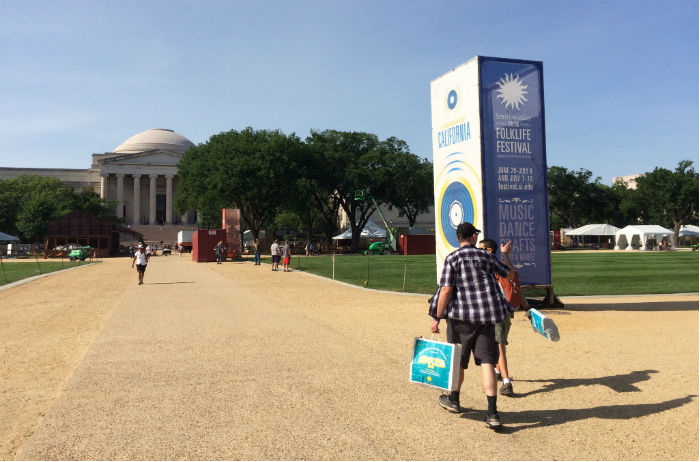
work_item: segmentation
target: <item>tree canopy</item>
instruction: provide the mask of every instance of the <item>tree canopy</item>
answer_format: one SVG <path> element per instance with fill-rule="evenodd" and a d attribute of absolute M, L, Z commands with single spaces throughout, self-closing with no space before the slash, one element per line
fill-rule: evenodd
<path fill-rule="evenodd" d="M 242 221 L 250 228 L 254 236 L 258 236 L 260 230 L 272 224 L 281 206 L 287 203 L 294 184 L 295 159 L 304 154 L 301 140 L 293 134 L 286 135 L 279 131 L 255 130 L 249 127 L 241 131 L 232 130 L 212 136 L 209 141 L 187 151 L 178 165 L 179 184 L 175 204 L 180 213 L 192 208 L 203 215 L 204 226 L 219 224 L 221 209 L 234 207 L 240 209 Z"/>
<path fill-rule="evenodd" d="M 408 220 L 410 228 L 414 226 L 418 215 L 428 212 L 434 203 L 433 170 L 432 163 L 413 154 L 401 151 L 390 158 L 389 170 L 394 179 L 393 181 L 388 181 L 388 201 L 390 206 L 398 209 L 399 216 L 405 216 Z"/>
<path fill-rule="evenodd" d="M 405 142 L 393 137 L 383 140 L 370 133 L 328 130 L 314 131 L 303 141 L 293 134 L 287 136 L 281 132 L 248 128 L 240 132 L 234 130 L 212 136 L 207 142 L 187 151 L 179 164 L 179 185 L 175 203 L 179 211 L 194 209 L 200 213 L 204 225 L 210 216 L 212 224 L 223 207 L 240 208 L 242 220 L 257 238 L 260 230 L 276 225 L 283 228 L 306 228 L 309 240 L 314 228 L 324 232 L 328 239 L 337 231 L 338 212 L 341 208 L 348 217 L 353 234 L 353 249 L 359 249 L 360 234 L 376 207 L 371 201 L 355 201 L 355 190 L 369 190 L 378 203 L 396 207 L 414 222 L 417 214 L 427 209 L 432 201 L 432 165 L 410 153 Z"/>
<path fill-rule="evenodd" d="M 371 201 L 355 201 L 355 191 L 368 188 L 379 205 L 388 200 L 388 181 L 390 177 L 388 157 L 394 150 L 402 149 L 401 141 L 394 138 L 381 142 L 376 135 L 360 132 L 346 132 L 331 130 L 320 131 L 313 131 L 307 141 L 320 155 L 320 160 L 331 180 L 329 187 L 333 199 L 347 215 L 352 233 L 352 246 L 354 250 L 359 249 L 360 234 L 375 208 Z"/>
<path fill-rule="evenodd" d="M 83 211 L 118 222 L 122 221 L 115 216 L 116 201 L 105 202 L 94 191 L 86 189 L 79 192 L 74 191 L 58 179 L 33 175 L 23 175 L 12 179 L 0 181 L 0 230 L 6 233 L 17 236 L 26 241 L 41 242 L 46 236 L 49 221 L 73 211 Z"/>
<path fill-rule="evenodd" d="M 636 186 L 631 188 L 620 182 L 609 187 L 600 183 L 600 178 L 594 178 L 589 170 L 581 169 L 574 171 L 558 166 L 551 166 L 548 171 L 548 189 L 550 213 L 550 225 L 553 230 L 564 227 L 573 228 L 590 223 L 608 223 L 620 227 L 632 224 L 658 224 L 667 228 L 673 227 L 676 240 L 681 225 L 698 223 L 698 173 L 694 170 L 692 160 L 683 160 L 674 171 L 658 167 L 650 172 L 646 172 L 636 179 Z"/>
<path fill-rule="evenodd" d="M 257 238 L 261 229 L 305 230 L 310 241 L 314 231 L 324 233 L 328 241 L 336 231 L 340 210 L 347 216 L 352 233 L 353 250 L 359 250 L 360 233 L 375 210 L 374 202 L 355 200 L 355 191 L 368 191 L 379 205 L 396 209 L 413 226 L 419 214 L 427 212 L 433 204 L 433 180 L 432 163 L 410 152 L 405 142 L 392 136 L 383 141 L 372 133 L 331 130 L 312 130 L 303 142 L 295 134 L 287 135 L 277 130 L 256 130 L 248 128 L 241 131 L 231 131 L 212 136 L 207 142 L 188 151 L 179 164 L 179 186 L 175 204 L 180 211 L 193 209 L 198 211 L 203 225 L 218 227 L 221 208 L 236 207 L 240 209 L 243 222 Z M 548 171 L 548 188 L 551 228 L 573 228 L 589 223 L 608 223 L 621 227 L 635 223 L 678 227 L 684 223 L 697 222 L 697 175 L 690 161 L 683 161 L 674 172 L 658 168 L 639 179 L 637 189 L 629 189 L 624 184 L 605 185 L 587 169 L 570 170 L 560 166 L 551 166 Z"/>
<path fill-rule="evenodd" d="M 697 224 L 698 214 L 698 173 L 693 169 L 691 160 L 682 160 L 673 171 L 658 167 L 637 179 L 634 197 L 641 220 L 647 223 L 655 223 L 668 228 L 673 226 L 675 242 L 677 242 L 678 234 L 681 226 L 692 222 Z"/>

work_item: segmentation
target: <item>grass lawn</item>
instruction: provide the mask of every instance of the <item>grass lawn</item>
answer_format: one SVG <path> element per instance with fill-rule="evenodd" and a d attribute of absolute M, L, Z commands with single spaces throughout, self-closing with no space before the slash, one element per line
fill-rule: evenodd
<path fill-rule="evenodd" d="M 72 262 L 66 259 L 62 262 L 53 260 L 39 260 L 38 265 L 36 260 L 16 261 L 8 261 L 3 259 L 2 266 L 4 274 L 0 268 L 0 286 L 27 278 L 60 270 L 77 266 L 84 266 L 90 262 Z"/>
<path fill-rule="evenodd" d="M 555 293 L 559 295 L 640 294 L 669 293 L 687 293 L 698 292 L 698 252 L 616 252 L 576 254 L 552 254 L 552 273 Z"/>
<path fill-rule="evenodd" d="M 598 253 L 552 253 L 552 272 L 555 294 L 562 296 L 569 295 L 605 295 L 628 294 L 679 293 L 698 292 L 698 252 L 602 252 Z M 335 279 L 357 285 L 383 290 L 404 291 L 404 265 L 406 265 L 405 292 L 432 294 L 436 287 L 435 255 L 406 256 L 394 255 L 389 256 L 339 255 L 335 257 Z M 333 262 L 330 256 L 317 256 L 309 257 L 294 255 L 290 267 L 331 278 Z"/>

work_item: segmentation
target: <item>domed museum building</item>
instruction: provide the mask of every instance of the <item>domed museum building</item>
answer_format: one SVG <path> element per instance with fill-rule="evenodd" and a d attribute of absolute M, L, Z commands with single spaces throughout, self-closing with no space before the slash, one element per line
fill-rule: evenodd
<path fill-rule="evenodd" d="M 173 204 L 173 196 L 177 183 L 177 164 L 187 150 L 195 146 L 191 141 L 169 129 L 149 129 L 127 139 L 111 152 L 92 155 L 92 165 L 86 170 L 76 169 L 8 168 L 0 166 L 0 179 L 6 180 L 21 175 L 37 175 L 57 178 L 77 190 L 91 188 L 103 198 L 117 200 L 116 216 L 125 218 L 127 224 L 134 225 L 177 224 L 191 224 L 195 222 L 194 214 L 189 212 L 177 217 Z"/>

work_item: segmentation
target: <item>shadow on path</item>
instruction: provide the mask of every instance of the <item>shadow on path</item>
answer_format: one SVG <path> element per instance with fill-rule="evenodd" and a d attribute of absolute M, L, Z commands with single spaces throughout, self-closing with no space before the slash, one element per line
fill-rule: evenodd
<path fill-rule="evenodd" d="M 517 393 L 511 396 L 515 398 L 525 397 L 530 395 L 562 389 L 582 386 L 601 385 L 606 386 L 619 393 L 642 391 L 633 384 L 649 380 L 652 373 L 658 373 L 658 370 L 644 370 L 642 371 L 634 371 L 627 374 L 623 374 L 594 378 L 564 379 L 517 380 L 517 382 L 542 383 L 548 383 L 541 388 L 525 393 Z"/>
<path fill-rule="evenodd" d="M 144 285 L 165 285 L 184 284 L 193 284 L 196 282 L 192 281 L 182 281 L 178 282 L 144 282 Z"/>
<path fill-rule="evenodd" d="M 568 303 L 562 308 L 568 311 L 660 311 L 697 311 L 699 308 L 699 302 L 697 301 L 674 301 L 652 302 L 624 303 L 601 303 L 579 304 Z M 540 310 L 546 314 L 548 311 L 547 307 Z"/>
<path fill-rule="evenodd" d="M 595 418 L 604 419 L 615 419 L 624 420 L 642 417 L 658 413 L 679 407 L 692 402 L 698 395 L 689 395 L 685 397 L 652 404 L 620 405 L 599 406 L 585 409 L 570 409 L 540 410 L 513 412 L 500 412 L 501 420 L 505 423 L 498 432 L 508 434 L 531 428 L 544 427 L 563 424 L 580 420 Z M 468 410 L 461 417 L 482 422 L 484 417 L 484 411 Z"/>

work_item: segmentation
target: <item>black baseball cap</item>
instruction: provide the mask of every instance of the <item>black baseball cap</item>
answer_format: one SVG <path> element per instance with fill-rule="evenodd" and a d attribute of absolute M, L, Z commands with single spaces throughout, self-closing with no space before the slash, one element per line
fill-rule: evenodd
<path fill-rule="evenodd" d="M 478 234 L 482 232 L 479 229 L 475 228 L 473 224 L 468 222 L 464 222 L 457 226 L 456 232 L 458 240 L 462 240 L 462 239 L 470 237 L 474 234 Z"/>

